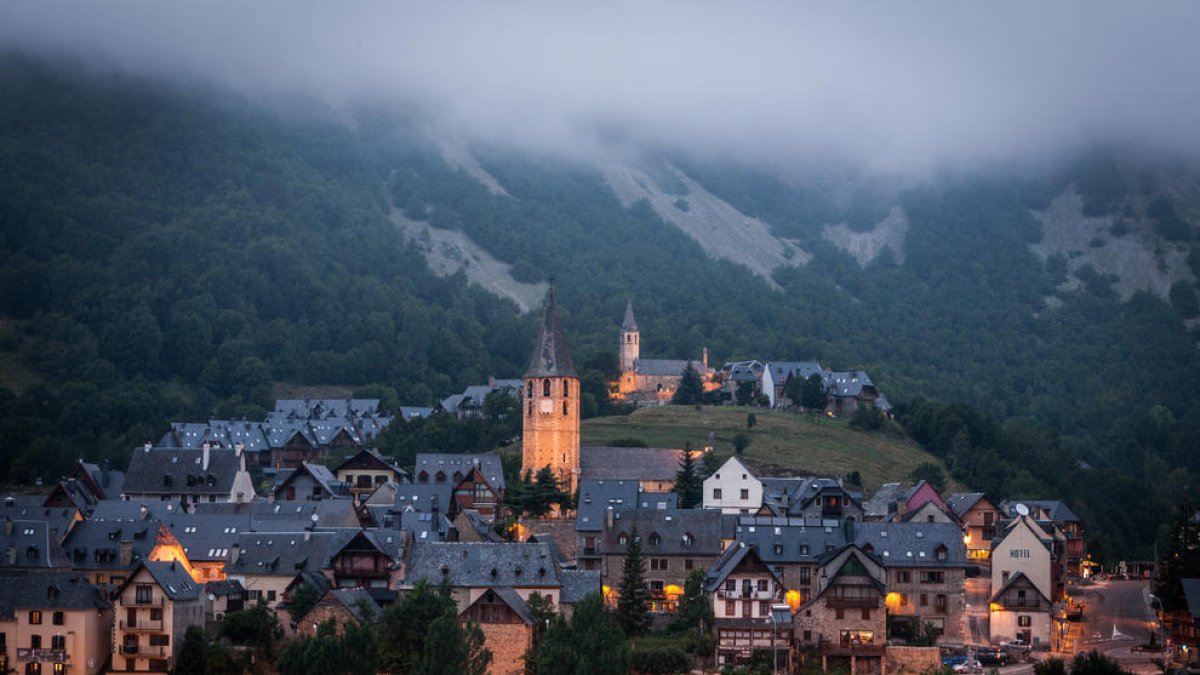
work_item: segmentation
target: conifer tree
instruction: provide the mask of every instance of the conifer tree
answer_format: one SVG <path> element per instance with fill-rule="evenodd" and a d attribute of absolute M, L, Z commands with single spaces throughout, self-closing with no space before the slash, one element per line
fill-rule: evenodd
<path fill-rule="evenodd" d="M 697 405 L 703 403 L 704 397 L 703 383 L 699 374 L 689 361 L 681 374 L 681 378 L 672 398 L 672 403 L 682 405 Z"/>
<path fill-rule="evenodd" d="M 1196 511 L 1189 496 L 1185 494 L 1176 510 L 1175 517 L 1166 546 L 1162 547 L 1161 558 L 1157 563 L 1158 567 L 1154 587 L 1154 594 L 1160 601 L 1164 612 L 1186 610 L 1187 606 L 1181 580 L 1200 576 L 1200 528 L 1195 521 Z"/>
<path fill-rule="evenodd" d="M 680 459 L 679 468 L 676 475 L 673 491 L 678 495 L 679 507 L 687 509 L 695 508 L 701 503 L 703 496 L 703 480 L 700 476 L 690 445 L 685 447 Z"/>
<path fill-rule="evenodd" d="M 619 584 L 619 597 L 617 609 L 617 617 L 625 634 L 632 637 L 643 634 L 649 628 L 649 596 L 644 577 L 644 565 L 638 532 L 635 526 L 629 536 L 626 547 L 621 580 Z"/>

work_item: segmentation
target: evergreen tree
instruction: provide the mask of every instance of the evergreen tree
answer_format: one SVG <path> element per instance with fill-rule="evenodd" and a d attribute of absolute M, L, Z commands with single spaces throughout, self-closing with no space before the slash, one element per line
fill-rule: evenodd
<path fill-rule="evenodd" d="M 649 628 L 649 596 L 644 577 L 644 561 L 640 544 L 640 537 L 635 526 L 629 536 L 626 546 L 621 578 L 619 584 L 619 596 L 617 610 L 617 618 L 626 635 L 635 636 L 643 634 Z"/>
<path fill-rule="evenodd" d="M 746 448 L 750 446 L 752 438 L 744 432 L 740 432 L 733 437 L 732 442 L 735 454 L 740 455 L 744 452 Z"/>
<path fill-rule="evenodd" d="M 1173 524 L 1159 561 L 1154 588 L 1154 594 L 1160 601 L 1164 612 L 1186 610 L 1187 606 L 1181 579 L 1200 577 L 1200 529 L 1195 520 L 1196 512 L 1189 495 L 1185 494 L 1177 507 Z"/>
<path fill-rule="evenodd" d="M 534 591 L 526 601 L 532 621 L 532 638 L 530 647 L 524 656 L 526 675 L 536 675 L 538 671 L 538 654 L 551 621 L 556 617 L 555 607 L 550 597 Z"/>
<path fill-rule="evenodd" d="M 535 517 L 541 517 L 548 513 L 555 506 L 562 508 L 570 503 L 570 496 L 562 490 L 554 473 L 548 465 L 539 469 L 532 487 L 531 493 L 526 502 L 527 513 Z"/>
<path fill-rule="evenodd" d="M 672 491 L 678 494 L 679 507 L 687 509 L 695 508 L 702 502 L 703 494 L 703 478 L 700 477 L 698 469 L 690 447 L 685 447 L 680 459 L 679 468 L 676 475 L 674 486 Z"/>
<path fill-rule="evenodd" d="M 701 482 L 705 479 L 714 474 L 719 470 L 721 463 L 714 451 L 704 453 L 699 471 Z"/>
<path fill-rule="evenodd" d="M 696 630 L 703 634 L 709 632 L 714 624 L 714 616 L 712 607 L 704 588 L 705 570 L 701 569 L 695 569 L 685 579 L 684 591 L 679 600 L 679 609 L 676 623 L 681 627 L 688 630 Z"/>
<path fill-rule="evenodd" d="M 380 669 L 387 672 L 406 675 L 417 672 L 425 647 L 426 635 L 434 621 L 454 607 L 454 601 L 450 598 L 446 588 L 434 586 L 422 579 L 397 602 L 385 610 L 377 627 L 377 633 Z"/>
<path fill-rule="evenodd" d="M 307 581 L 305 581 L 293 591 L 287 603 L 287 609 L 293 624 L 299 622 L 312 608 L 320 600 L 320 593 L 314 585 Z"/>
<path fill-rule="evenodd" d="M 746 423 L 747 431 L 751 431 L 757 422 L 757 417 L 755 413 L 749 413 L 746 419 Z"/>
<path fill-rule="evenodd" d="M 578 603 L 569 623 L 560 616 L 552 620 L 538 652 L 537 665 L 538 675 L 623 675 L 629 671 L 631 652 L 629 644 L 616 617 L 604 607 L 603 598 L 597 593 L 591 593 Z"/>
<path fill-rule="evenodd" d="M 701 377 L 689 361 L 681 374 L 681 378 L 672 398 L 672 403 L 680 405 L 698 405 L 704 402 L 704 389 Z"/>
<path fill-rule="evenodd" d="M 429 625 L 428 633 L 425 637 L 418 675 L 486 675 L 492 656 L 491 652 L 484 648 L 484 638 L 481 630 L 476 624 L 470 623 L 463 625 L 458 621 L 456 608 L 450 607 Z"/>
<path fill-rule="evenodd" d="M 804 380 L 800 388 L 799 404 L 804 408 L 810 410 L 819 411 L 824 410 L 827 403 L 827 396 L 824 381 L 820 374 L 814 373 Z"/>
<path fill-rule="evenodd" d="M 940 493 L 945 489 L 946 481 L 946 475 L 942 468 L 937 464 L 930 462 L 923 462 L 917 466 L 910 472 L 909 477 L 914 481 L 924 480 Z"/>

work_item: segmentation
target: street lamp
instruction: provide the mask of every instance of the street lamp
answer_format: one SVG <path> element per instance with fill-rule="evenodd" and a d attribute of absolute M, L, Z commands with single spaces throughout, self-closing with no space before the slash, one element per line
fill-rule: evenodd
<path fill-rule="evenodd" d="M 773 662 L 772 675 L 778 675 L 778 652 L 776 644 L 778 633 L 777 615 L 779 612 L 790 611 L 790 606 L 786 604 L 772 604 L 770 610 L 770 619 L 772 626 L 772 642 L 771 640 Z"/>
<path fill-rule="evenodd" d="M 1152 608 L 1157 605 L 1156 619 L 1158 626 L 1160 638 L 1159 643 L 1160 649 L 1165 648 L 1166 644 L 1165 639 L 1165 628 L 1162 620 L 1163 606 L 1160 598 L 1153 594 L 1147 593 L 1148 606 Z"/>

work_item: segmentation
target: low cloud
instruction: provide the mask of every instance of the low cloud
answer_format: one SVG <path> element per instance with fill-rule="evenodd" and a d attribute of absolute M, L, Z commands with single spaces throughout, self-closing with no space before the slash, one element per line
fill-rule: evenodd
<path fill-rule="evenodd" d="M 590 153 L 615 131 L 632 140 L 754 160 L 789 161 L 837 154 L 882 170 L 1042 156 L 1096 140 L 1137 141 L 1191 153 L 1200 152 L 1200 69 L 1200 3 L 884 3 L 630 3 L 158 2 L 41 2 L 13 0 L 0 4 L 0 49 L 73 56 L 98 66 L 191 83 L 215 84 L 258 96 L 312 96 L 339 107 L 369 101 L 418 105 L 451 133 L 543 149 Z"/>

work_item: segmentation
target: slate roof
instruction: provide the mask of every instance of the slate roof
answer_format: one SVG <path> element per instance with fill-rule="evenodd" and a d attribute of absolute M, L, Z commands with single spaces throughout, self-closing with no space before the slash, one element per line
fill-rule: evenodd
<path fill-rule="evenodd" d="M 638 375 L 653 376 L 680 376 L 689 365 L 698 373 L 703 374 L 706 369 L 702 361 L 691 360 L 645 359 L 640 358 L 634 361 L 634 370 Z"/>
<path fill-rule="evenodd" d="M 271 489 L 276 498 L 280 499 L 282 494 L 286 494 L 286 488 L 296 480 L 298 476 L 308 475 L 316 483 L 320 486 L 328 497 L 347 497 L 349 493 L 348 484 L 343 481 L 339 481 L 336 477 L 328 468 L 321 464 L 306 462 L 302 462 L 295 470 L 280 470 L 277 474 Z M 304 495 L 299 498 L 304 501 L 309 499 L 310 495 Z"/>
<path fill-rule="evenodd" d="M 522 381 L 518 379 L 507 379 L 505 380 L 496 380 L 492 385 L 476 385 L 468 386 L 462 393 L 452 395 L 441 402 L 442 409 L 450 413 L 457 413 L 464 402 L 473 401 L 479 405 L 483 404 L 485 398 L 491 393 L 497 391 L 504 392 L 515 399 L 522 386 Z"/>
<path fill-rule="evenodd" d="M 366 416 L 382 415 L 381 399 L 348 399 L 280 399 L 276 401 L 274 412 L 293 415 L 298 418 L 305 419 L 350 419 Z"/>
<path fill-rule="evenodd" d="M 133 569 L 140 562 L 147 559 L 157 542 L 158 532 L 162 525 L 159 521 L 151 519 L 136 522 L 88 520 L 77 523 L 63 544 L 63 549 L 72 568 L 78 570 L 90 570 Z M 126 566 L 120 565 L 120 544 L 128 541 L 132 546 L 130 563 Z"/>
<path fill-rule="evenodd" d="M 58 534 L 52 531 L 50 523 L 44 520 L 18 519 L 9 517 L 4 520 L 0 535 L 0 569 L 66 569 L 70 566 L 61 546 Z"/>
<path fill-rule="evenodd" d="M 946 498 L 946 504 L 952 514 L 956 517 L 961 520 L 970 509 L 974 507 L 979 501 L 985 497 L 985 494 L 981 492 L 974 492 L 970 493 L 956 493 L 951 495 Z"/>
<path fill-rule="evenodd" d="M 401 477 L 407 476 L 407 472 L 395 464 L 391 457 L 384 457 L 376 449 L 364 449 L 348 457 L 333 470 L 334 474 L 343 471 L 349 471 L 353 470 L 360 471 L 364 469 L 375 470 L 387 470 L 395 472 Z"/>
<path fill-rule="evenodd" d="M 0 508 L 0 520 L 4 520 L 11 516 L 14 520 L 32 520 L 43 521 L 49 524 L 51 535 L 60 541 L 64 538 L 75 521 L 78 509 L 71 507 L 47 507 L 42 505 L 45 499 L 45 495 L 18 495 L 5 497 Z"/>
<path fill-rule="evenodd" d="M 134 449 L 122 494 L 130 496 L 173 494 L 228 495 L 232 490 L 237 473 L 244 467 L 244 456 L 233 448 L 210 448 L 209 453 L 209 463 L 206 470 L 202 462 L 203 450 L 188 448 L 154 448 L 146 447 Z"/>
<path fill-rule="evenodd" d="M 97 499 L 114 498 L 121 493 L 126 476 L 125 472 L 112 469 L 107 466 L 102 467 L 96 464 L 84 462 L 80 460 L 72 476 L 76 476 L 82 471 L 101 492 L 95 494 Z"/>
<path fill-rule="evenodd" d="M 1070 507 L 1063 502 L 1058 500 L 1024 500 L 1020 503 L 1036 506 L 1047 513 L 1050 520 L 1056 523 L 1062 523 L 1074 521 L 1078 522 L 1082 522 L 1080 518 L 1074 513 Z M 1017 501 L 1011 504 L 1015 508 Z"/>
<path fill-rule="evenodd" d="M 616 509 L 628 509 L 637 508 L 639 504 L 639 483 L 635 480 L 592 480 L 586 479 L 580 481 L 578 490 L 579 498 L 576 512 L 575 529 L 580 532 L 597 532 L 603 529 L 605 522 L 605 513 L 609 507 Z"/>
<path fill-rule="evenodd" d="M 455 587 L 487 587 L 556 588 L 561 586 L 558 569 L 554 562 L 548 546 L 544 544 L 464 542 L 449 543 L 417 542 L 413 544 L 403 586 L 410 587 L 423 578 L 435 585 L 445 578 Z"/>
<path fill-rule="evenodd" d="M 850 370 L 851 371 L 831 372 L 826 379 L 829 389 L 829 393 L 837 397 L 857 397 L 861 395 L 864 388 L 874 388 L 874 384 L 866 373 L 862 371 Z"/>
<path fill-rule="evenodd" d="M 294 576 L 303 572 L 318 572 L 327 566 L 339 543 L 344 544 L 337 530 L 319 530 L 315 531 L 273 532 L 253 532 L 240 534 L 225 570 L 228 576 L 261 575 Z"/>
<path fill-rule="evenodd" d="M 269 449 L 266 425 L 260 422 L 225 420 L 210 420 L 206 423 L 174 422 L 159 442 L 159 447 L 176 448 L 200 448 L 206 442 L 219 447 L 232 448 L 238 443 L 242 443 L 246 451 L 259 452 Z"/>
<path fill-rule="evenodd" d="M 198 599 L 203 589 L 202 585 L 195 582 L 188 573 L 183 565 L 166 561 L 147 561 L 141 564 L 151 575 L 170 600 L 177 601 L 185 601 Z M 131 583 L 135 573 L 126 584 Z"/>
<path fill-rule="evenodd" d="M 742 542 L 738 542 L 728 547 L 707 570 L 705 580 L 705 590 L 710 593 L 717 591 L 724 583 L 727 577 L 748 557 L 756 557 L 762 560 L 755 546 Z M 774 571 L 768 566 L 771 576 L 778 578 Z"/>
<path fill-rule="evenodd" d="M 241 595 L 245 590 L 240 581 L 233 579 L 226 579 L 217 581 L 209 581 L 204 584 L 205 592 L 216 597 L 223 597 L 231 595 Z"/>
<path fill-rule="evenodd" d="M 1020 581 L 1023 580 L 1039 594 L 1044 601 L 1051 602 L 1040 589 L 1022 572 L 1019 571 L 1009 577 L 1008 582 L 1006 583 L 991 596 L 989 602 L 996 603 L 1004 594 L 1007 590 L 1015 585 Z"/>
<path fill-rule="evenodd" d="M 648 556 L 676 555 L 683 556 L 717 556 L 721 551 L 722 539 L 733 538 L 735 517 L 727 516 L 716 510 L 706 509 L 639 509 L 614 511 L 614 526 L 604 534 L 601 540 L 602 554 L 622 554 L 626 548 L 619 540 L 621 534 L 630 534 L 635 526 L 640 536 L 643 555 Z M 651 544 L 652 535 L 657 535 L 659 541 L 658 545 Z"/>
<path fill-rule="evenodd" d="M 312 516 L 318 515 L 317 526 L 323 528 L 357 528 L 360 522 L 352 499 L 327 499 L 310 501 L 283 501 L 271 502 L 263 500 L 240 504 L 217 504 L 201 503 L 193 506 L 194 513 L 201 514 L 249 515 L 251 531 L 269 532 L 274 531 L 300 531 L 313 525 Z"/>
<path fill-rule="evenodd" d="M 780 385 L 786 382 L 789 376 L 794 376 L 806 379 L 815 373 L 824 377 L 825 373 L 824 369 L 818 361 L 769 361 L 764 364 L 764 370 L 771 373 L 772 381 Z"/>
<path fill-rule="evenodd" d="M 433 483 L 437 472 L 442 470 L 446 475 L 448 484 L 453 484 L 453 473 L 459 470 L 464 476 L 469 475 L 472 468 L 478 467 L 491 486 L 498 491 L 504 491 L 506 487 L 500 455 L 493 454 L 417 453 L 414 464 L 413 477 L 414 482 L 422 470 L 428 473 L 430 483 Z M 443 508 L 447 505 L 443 501 Z"/>
<path fill-rule="evenodd" d="M 345 607 L 357 621 L 365 623 L 372 622 L 382 616 L 382 609 L 369 592 L 362 588 L 344 588 L 329 590 L 325 596 Z"/>
<path fill-rule="evenodd" d="M 839 525 L 824 526 L 818 523 L 808 523 L 799 518 L 748 516 L 738 516 L 734 536 L 736 540 L 756 547 L 758 554 L 763 561 L 772 565 L 805 562 L 814 562 L 825 553 L 838 549 L 846 544 L 846 531 Z"/>
<path fill-rule="evenodd" d="M 966 549 L 962 539 L 962 531 L 955 523 L 882 523 L 872 522 L 857 525 L 855 536 L 855 544 L 864 549 L 869 545 L 873 556 L 887 567 L 941 567 L 954 568 L 967 566 Z M 941 545 L 946 547 L 946 560 L 937 560 L 937 550 Z"/>
<path fill-rule="evenodd" d="M 429 417 L 433 412 L 433 407 L 409 406 L 401 406 L 400 409 L 401 416 L 406 422 L 416 418 Z"/>
<path fill-rule="evenodd" d="M 567 605 L 572 605 L 577 603 L 590 593 L 602 593 L 602 585 L 600 571 L 596 570 L 562 569 L 560 573 L 562 584 L 560 591 L 560 604 Z"/>
<path fill-rule="evenodd" d="M 864 518 L 881 519 L 886 519 L 896 512 L 897 501 L 902 497 L 904 490 L 900 483 L 885 483 L 868 499 L 862 503 Z"/>
<path fill-rule="evenodd" d="M 655 481 L 674 480 L 679 467 L 682 451 L 677 449 L 620 447 L 582 447 L 580 451 L 580 474 L 582 479 L 599 480 L 650 480 Z"/>
<path fill-rule="evenodd" d="M 749 381 L 758 381 L 765 367 L 762 363 L 756 360 L 745 361 L 726 363 L 721 370 L 728 372 L 727 379 L 734 382 Z"/>
<path fill-rule="evenodd" d="M 626 331 L 638 331 L 638 327 L 634 315 L 631 299 L 628 299 L 623 322 L 622 323 L 621 330 Z"/>
<path fill-rule="evenodd" d="M 553 285 L 548 292 L 544 318 L 535 343 L 529 367 L 523 377 L 577 377 L 565 335 L 557 311 Z"/>
<path fill-rule="evenodd" d="M 111 608 L 111 604 L 105 599 L 102 591 L 88 582 L 85 576 L 77 572 L 59 571 L 17 572 L 2 569 L 0 573 L 0 621 L 14 619 L 17 611 L 36 609 L 45 610 L 101 610 Z"/>

